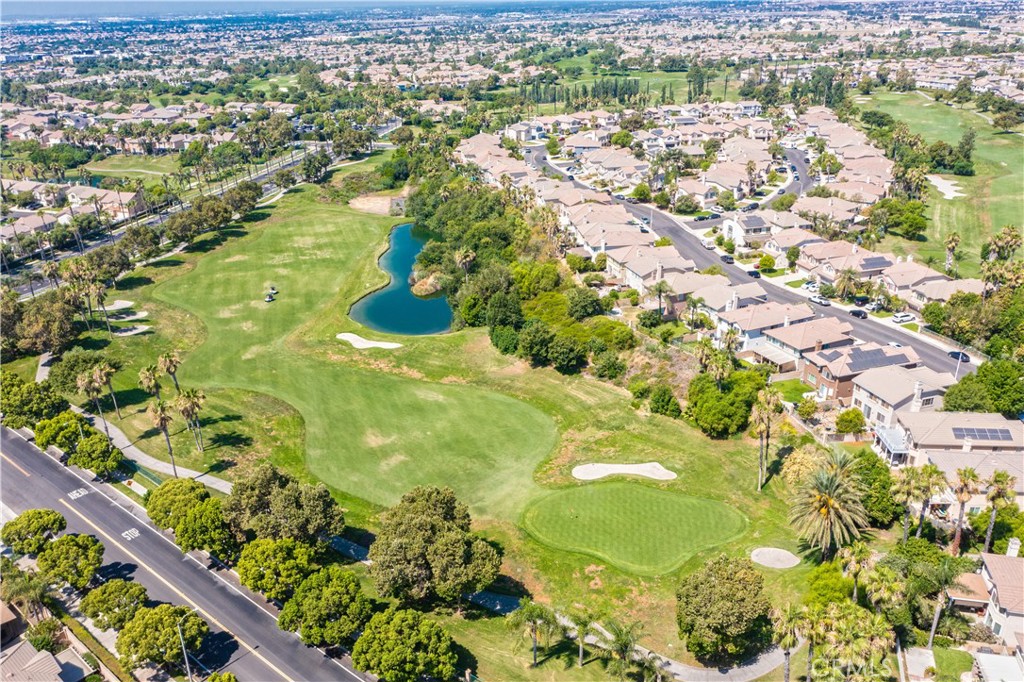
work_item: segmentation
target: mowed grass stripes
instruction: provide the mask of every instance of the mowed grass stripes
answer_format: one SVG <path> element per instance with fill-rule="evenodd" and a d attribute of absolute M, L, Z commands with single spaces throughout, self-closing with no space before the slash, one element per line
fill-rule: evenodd
<path fill-rule="evenodd" d="M 561 490 L 541 498 L 528 507 L 523 516 L 522 525 L 531 535 L 544 544 L 592 556 L 633 574 L 653 576 L 671 572 L 699 551 L 731 540 L 745 532 L 747 520 L 731 506 L 718 501 L 684 495 L 630 482 L 611 482 L 592 484 Z"/>

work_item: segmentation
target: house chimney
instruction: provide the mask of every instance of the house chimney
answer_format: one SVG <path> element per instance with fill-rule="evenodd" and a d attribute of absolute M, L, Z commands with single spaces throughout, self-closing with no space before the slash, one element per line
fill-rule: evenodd
<path fill-rule="evenodd" d="M 1021 539 L 1014 537 L 1009 540 L 1007 548 L 1006 555 L 1010 557 L 1018 557 L 1021 545 Z"/>
<path fill-rule="evenodd" d="M 910 412 L 920 412 L 923 403 L 922 399 L 923 385 L 922 381 L 915 381 L 914 386 L 913 399 L 910 408 Z"/>
<path fill-rule="evenodd" d="M 823 343 L 821 339 L 816 339 L 815 342 L 814 348 L 815 352 L 821 351 L 823 346 Z"/>
<path fill-rule="evenodd" d="M 788 314 L 784 316 L 783 325 L 783 327 L 786 327 L 790 326 L 790 317 Z"/>
<path fill-rule="evenodd" d="M 657 261 L 656 277 L 656 281 L 659 281 L 663 279 L 663 264 L 661 260 Z"/>
<path fill-rule="evenodd" d="M 603 234 L 602 235 L 600 242 L 600 252 L 602 253 L 606 252 L 606 240 Z"/>
<path fill-rule="evenodd" d="M 856 244 L 853 244 L 852 247 L 852 253 L 856 254 L 856 252 L 857 254 L 859 249 L 858 246 Z"/>
<path fill-rule="evenodd" d="M 966 436 L 963 441 L 962 452 L 972 452 L 972 439 Z"/>

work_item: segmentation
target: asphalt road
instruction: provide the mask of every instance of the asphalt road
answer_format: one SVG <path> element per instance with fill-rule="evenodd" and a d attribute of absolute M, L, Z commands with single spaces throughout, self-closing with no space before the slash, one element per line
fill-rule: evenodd
<path fill-rule="evenodd" d="M 898 327 L 871 318 L 864 320 L 852 317 L 847 310 L 835 307 L 825 307 L 809 304 L 820 316 L 833 316 L 850 323 L 853 328 L 852 335 L 858 339 L 882 344 L 897 343 L 911 347 L 918 353 L 923 364 L 937 371 L 957 372 L 957 363 L 943 350 Z M 679 224 L 675 219 L 646 205 L 631 204 L 625 201 L 611 198 L 638 219 L 650 218 L 653 232 L 660 236 L 669 236 L 679 254 L 695 262 L 698 271 L 719 264 L 731 282 L 737 284 L 751 281 L 744 266 L 737 264 L 731 265 L 723 263 L 715 251 L 705 249 L 698 238 Z M 786 187 L 787 193 L 807 191 L 815 183 L 808 175 L 803 151 L 788 148 L 785 153 L 791 164 L 796 165 L 801 180 Z M 794 290 L 762 280 L 762 285 L 770 300 L 788 304 L 807 303 L 807 298 Z M 532 147 L 534 164 L 543 165 L 555 173 L 564 173 L 548 161 L 544 147 Z M 721 222 L 722 218 L 699 222 L 699 228 L 710 228 Z M 973 371 L 974 364 L 960 364 L 959 375 Z M 587 186 L 574 179 L 574 185 L 580 188 Z"/>
<path fill-rule="evenodd" d="M 127 578 L 145 586 L 152 601 L 191 606 L 211 625 L 200 652 L 193 652 L 207 669 L 232 671 L 238 678 L 249 682 L 316 681 L 354 682 L 370 679 L 317 649 L 303 645 L 295 634 L 279 631 L 275 617 L 261 598 L 240 589 L 192 555 L 183 555 L 171 540 L 140 517 L 132 514 L 133 505 L 91 483 L 91 475 L 72 467 L 66 468 L 5 427 L 0 427 L 0 463 L 2 499 L 16 514 L 30 508 L 53 508 L 66 516 L 69 532 L 95 535 L 105 546 L 101 576 Z"/>

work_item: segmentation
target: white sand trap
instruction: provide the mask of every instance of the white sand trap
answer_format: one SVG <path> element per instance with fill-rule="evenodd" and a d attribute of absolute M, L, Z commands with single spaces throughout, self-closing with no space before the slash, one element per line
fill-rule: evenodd
<path fill-rule="evenodd" d="M 797 566 L 800 562 L 800 558 L 788 551 L 779 548 L 764 547 L 754 549 L 751 554 L 751 560 L 755 563 L 771 568 L 780 569 L 787 569 Z"/>
<path fill-rule="evenodd" d="M 391 342 L 372 341 L 364 338 L 356 334 L 350 333 L 341 333 L 335 337 L 340 340 L 348 342 L 354 347 L 358 349 L 378 348 L 389 349 L 394 349 L 402 347 L 402 344 Z"/>
<path fill-rule="evenodd" d="M 620 464 L 590 463 L 577 466 L 572 470 L 573 477 L 580 480 L 594 480 L 613 475 L 632 475 L 641 476 L 657 480 L 671 480 L 677 478 L 677 474 L 667 469 L 659 463 L 650 462 L 639 464 Z"/>
<path fill-rule="evenodd" d="M 108 312 L 112 312 L 129 308 L 133 306 L 135 302 L 117 299 L 105 307 Z"/>
<path fill-rule="evenodd" d="M 927 178 L 943 196 L 946 200 L 966 196 L 958 190 L 960 189 L 957 181 L 947 179 L 937 175 L 926 175 Z"/>
<path fill-rule="evenodd" d="M 136 325 L 114 332 L 114 336 L 130 336 L 140 334 L 152 328 L 148 325 Z"/>

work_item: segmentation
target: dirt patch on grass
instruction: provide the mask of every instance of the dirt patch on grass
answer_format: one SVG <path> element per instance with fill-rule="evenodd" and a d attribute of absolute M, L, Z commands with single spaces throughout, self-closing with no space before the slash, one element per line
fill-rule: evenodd
<path fill-rule="evenodd" d="M 398 437 L 393 435 L 386 437 L 375 430 L 371 429 L 364 434 L 363 442 L 369 447 L 376 448 L 392 443 Z"/>
<path fill-rule="evenodd" d="M 452 376 L 448 376 L 439 380 L 439 383 L 446 384 L 469 384 L 468 380 L 462 377 Z"/>
<path fill-rule="evenodd" d="M 391 214 L 392 197 L 388 196 L 370 195 L 356 197 L 349 201 L 349 206 L 353 209 L 362 212 L 377 215 L 387 216 Z"/>
<path fill-rule="evenodd" d="M 244 254 L 237 254 L 239 255 L 232 256 L 228 258 L 223 261 L 225 263 L 241 262 L 242 261 L 248 260 L 248 256 Z"/>
<path fill-rule="evenodd" d="M 425 400 L 435 402 L 443 402 L 447 401 L 446 396 L 436 392 L 423 389 L 416 391 L 417 396 Z"/>
<path fill-rule="evenodd" d="M 408 460 L 408 457 L 402 454 L 396 454 L 380 462 L 379 468 L 383 471 L 387 471 L 400 464 Z"/>

